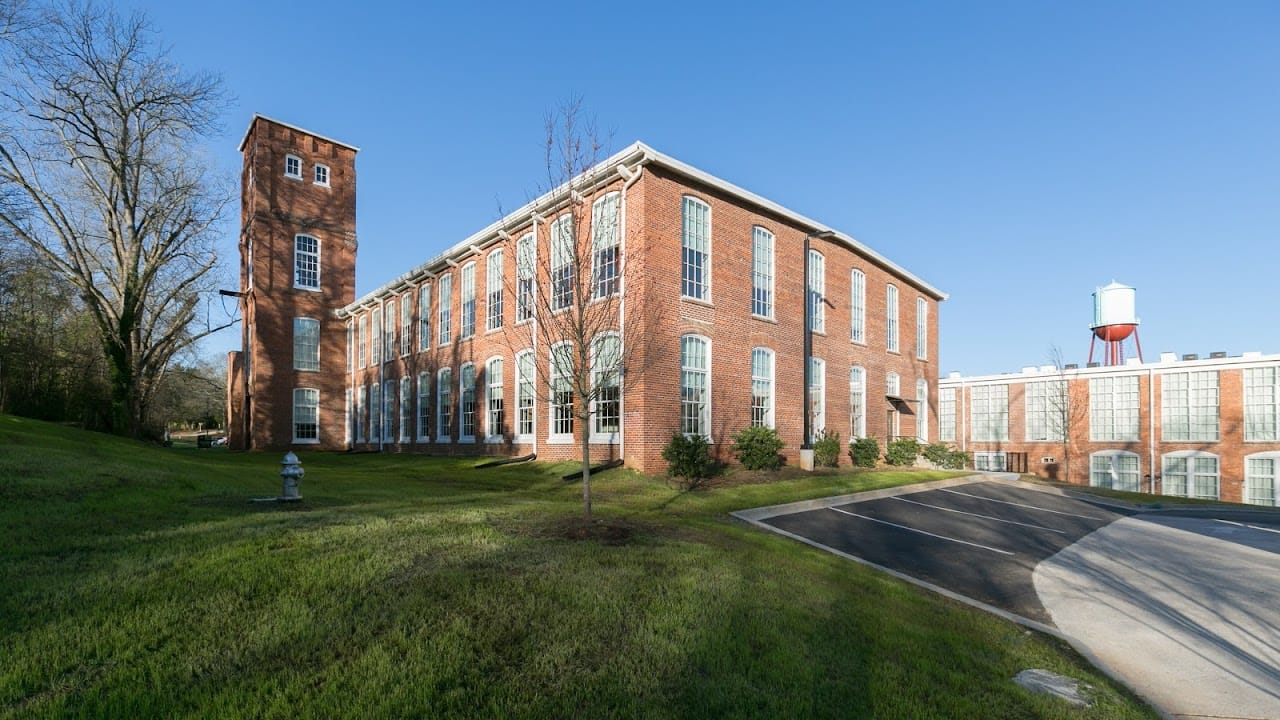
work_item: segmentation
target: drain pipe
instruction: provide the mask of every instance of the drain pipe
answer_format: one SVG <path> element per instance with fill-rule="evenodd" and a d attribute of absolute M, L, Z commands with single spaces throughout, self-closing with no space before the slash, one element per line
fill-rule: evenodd
<path fill-rule="evenodd" d="M 531 299 L 531 351 L 533 355 L 535 382 L 540 385 L 537 381 L 536 365 L 539 361 L 538 352 L 538 304 L 536 300 L 539 285 L 537 256 L 538 244 L 538 224 L 547 222 L 535 209 L 531 214 L 531 231 L 533 235 L 534 251 L 532 291 L 535 297 Z M 536 404 L 536 388 L 535 391 L 535 406 L 533 414 L 533 437 L 532 450 L 535 457 L 538 452 L 538 444 L 539 426 L 538 419 L 539 413 Z M 519 271 L 519 261 L 517 252 L 517 274 Z M 517 414 L 519 411 L 519 404 L 517 400 Z"/>
<path fill-rule="evenodd" d="M 1150 484 L 1149 490 L 1152 495 L 1156 495 L 1156 475 L 1155 461 L 1154 412 L 1155 408 L 1154 399 L 1154 368 L 1149 366 L 1148 371 L 1148 410 L 1149 432 L 1148 437 Z"/>
<path fill-rule="evenodd" d="M 379 389 L 379 407 L 370 409 L 378 413 L 379 421 L 377 444 L 379 452 L 384 451 L 383 440 L 386 434 L 385 423 L 387 419 L 383 411 L 386 405 L 385 390 L 383 379 L 383 369 L 386 361 L 385 352 L 385 340 L 383 332 L 386 321 L 386 305 L 385 298 L 379 303 L 379 308 L 382 327 L 375 329 L 371 334 L 378 345 L 379 355 L 377 378 Z"/>
<path fill-rule="evenodd" d="M 626 247 L 626 204 L 627 192 L 634 183 L 639 180 L 644 171 L 643 163 L 645 159 L 643 155 L 634 170 L 620 164 L 617 169 L 619 175 L 625 180 L 620 192 L 619 227 L 619 293 L 618 314 L 620 357 L 625 355 L 625 351 L 620 348 L 626 337 L 625 333 L 626 263 L 627 258 Z M 626 386 L 623 373 L 624 368 L 619 368 L 619 420 L 620 428 L 618 436 L 618 458 L 625 463 L 625 392 Z"/>

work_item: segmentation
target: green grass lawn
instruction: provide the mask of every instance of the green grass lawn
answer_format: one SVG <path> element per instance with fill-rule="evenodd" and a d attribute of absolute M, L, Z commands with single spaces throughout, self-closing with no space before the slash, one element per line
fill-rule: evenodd
<path fill-rule="evenodd" d="M 474 471 L 473 462 L 398 455 L 304 454 L 303 504 L 252 504 L 247 499 L 279 493 L 278 455 L 156 447 L 0 415 L 0 717 L 430 718 L 819 717 L 844 718 L 1154 718 L 1150 711 L 1060 643 L 838 558 L 733 521 L 727 511 L 921 480 L 939 474 L 857 472 L 679 493 L 662 479 L 614 469 L 594 482 L 597 515 L 615 531 L 584 540 L 571 539 L 580 507 L 580 485 L 558 480 L 572 466 L 533 464 Z M 1049 668 L 1091 685 L 1096 705 L 1083 710 L 1028 693 L 1010 682 L 1024 668 Z"/>

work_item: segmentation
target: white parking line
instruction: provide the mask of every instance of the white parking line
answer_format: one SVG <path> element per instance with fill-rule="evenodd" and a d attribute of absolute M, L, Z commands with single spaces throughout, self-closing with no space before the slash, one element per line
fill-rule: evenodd
<path fill-rule="evenodd" d="M 949 489 L 940 489 L 939 492 L 946 492 L 978 499 L 986 501 L 1019 507 L 1066 516 L 1094 520 L 1100 520 L 1105 519 L 1094 516 L 1083 515 L 1033 506 L 1015 502 L 999 500 L 992 498 L 957 491 Z"/>
<path fill-rule="evenodd" d="M 963 540 L 940 535 L 915 528 L 886 521 L 833 507 L 827 509 L 829 509 L 839 513 L 895 527 L 940 539 L 987 550 L 1005 555 L 1013 556 L 1013 552 L 987 546 Z"/>
<path fill-rule="evenodd" d="M 891 499 L 903 502 L 918 505 L 929 508 L 995 521 L 1034 529 L 1043 530 L 1060 534 L 1065 534 L 1065 531 L 1049 527 L 1003 519 L 998 517 L 963 511 L 956 509 L 924 503 L 918 501 L 907 499 L 901 496 L 895 496 Z"/>
<path fill-rule="evenodd" d="M 1219 519 L 1214 519 L 1218 522 L 1247 528 L 1267 532 L 1280 534 L 1280 529 L 1256 526 L 1234 521 Z"/>

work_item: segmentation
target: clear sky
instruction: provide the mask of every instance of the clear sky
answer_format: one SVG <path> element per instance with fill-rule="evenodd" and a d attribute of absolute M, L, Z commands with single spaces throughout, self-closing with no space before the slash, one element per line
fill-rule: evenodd
<path fill-rule="evenodd" d="M 1061 346 L 1067 362 L 1083 362 L 1088 352 L 1092 290 L 1115 279 L 1136 288 L 1144 353 L 1280 352 L 1280 2 L 1256 2 L 888 2 L 578 3 L 118 0 L 117 7 L 144 9 L 183 66 L 220 72 L 234 98 L 211 153 L 233 173 L 240 163 L 236 147 L 254 111 L 360 146 L 357 295 L 364 294 L 464 238 L 530 198 L 540 187 L 545 114 L 576 93 L 619 148 L 637 140 L 847 233 L 950 294 L 940 316 L 941 372 L 998 373 L 1047 362 L 1050 345 Z M 234 264 L 234 211 L 226 222 L 225 255 Z M 208 353 L 234 348 L 238 334 L 208 344 Z"/>

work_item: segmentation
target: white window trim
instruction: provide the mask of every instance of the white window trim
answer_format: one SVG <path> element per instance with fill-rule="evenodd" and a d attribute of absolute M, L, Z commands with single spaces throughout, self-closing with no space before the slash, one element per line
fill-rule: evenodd
<path fill-rule="evenodd" d="M 367 354 L 368 352 L 367 341 L 368 314 L 361 314 L 358 320 L 357 355 L 358 362 L 357 365 L 359 369 L 364 369 L 367 365 Z"/>
<path fill-rule="evenodd" d="M 1088 389 L 1090 442 L 1139 442 L 1142 434 L 1142 422 L 1143 404 L 1140 379 L 1135 375 L 1115 375 L 1090 378 Z M 1134 386 L 1133 427 L 1131 435 L 1122 435 L 1118 419 L 1122 412 L 1127 412 L 1130 408 L 1121 408 L 1116 399 L 1122 392 L 1119 382 L 1123 381 L 1133 381 Z M 1110 408 L 1095 407 L 1095 402 L 1103 397 L 1102 390 L 1095 395 L 1094 387 L 1108 386 L 1106 393 L 1110 400 Z M 1110 413 L 1111 436 L 1103 437 L 1103 423 L 1097 421 L 1103 417 L 1104 412 Z M 1148 408 L 1146 412 L 1151 412 L 1155 408 Z"/>
<path fill-rule="evenodd" d="M 382 414 L 382 439 L 385 446 L 395 442 L 395 428 L 392 421 L 397 419 L 395 404 L 398 381 L 393 378 L 388 378 L 383 381 Z"/>
<path fill-rule="evenodd" d="M 404 292 L 400 298 L 400 357 L 408 357 L 412 351 L 414 326 L 413 309 L 413 292 Z"/>
<path fill-rule="evenodd" d="M 313 171 L 313 184 L 319 186 L 328 188 L 331 187 L 331 183 L 330 179 L 331 175 L 331 171 L 328 165 L 321 163 L 315 163 Z M 318 180 L 318 176 L 322 167 L 324 171 L 324 181 Z"/>
<path fill-rule="evenodd" d="M 592 208 L 592 238 L 591 261 L 591 301 L 601 300 L 619 295 L 622 289 L 621 226 L 620 228 L 621 191 L 611 191 L 594 202 Z M 599 293 L 599 268 L 597 264 L 599 250 L 611 247 L 615 249 L 614 267 L 615 271 L 613 279 L 617 288 L 613 293 L 603 294 Z M 614 235 L 612 244 L 604 245 L 598 244 L 597 223 L 602 216 L 598 210 L 611 201 L 613 202 Z"/>
<path fill-rule="evenodd" d="M 438 370 L 436 374 L 436 442 L 452 443 L 452 426 L 458 419 L 456 410 L 451 413 L 451 422 L 445 424 L 443 416 L 446 407 L 453 408 L 456 404 L 452 386 L 453 380 L 451 367 L 445 367 Z M 442 402 L 441 391 L 449 392 L 449 403 Z M 447 383 L 441 379 L 448 375 Z"/>
<path fill-rule="evenodd" d="M 1280 369 L 1273 365 L 1241 369 L 1241 397 L 1242 431 L 1243 442 L 1247 444 L 1268 443 L 1280 442 Z M 1248 379 L 1251 370 L 1263 370 L 1275 368 L 1275 381 L 1273 385 L 1276 401 L 1273 406 L 1274 417 L 1272 421 L 1276 430 L 1275 435 L 1271 437 L 1250 437 L 1249 412 L 1249 399 L 1248 390 L 1250 386 Z M 1280 485 L 1280 479 L 1276 482 Z"/>
<path fill-rule="evenodd" d="M 850 341 L 863 346 L 867 346 L 866 315 L 866 273 L 858 268 L 852 268 L 850 272 Z M 860 282 L 854 279 L 860 277 Z"/>
<path fill-rule="evenodd" d="M 1192 460 L 1199 458 L 1214 458 L 1217 462 L 1218 471 L 1215 475 L 1215 484 L 1217 492 L 1213 500 L 1221 500 L 1221 459 L 1219 455 L 1207 451 L 1185 450 L 1166 453 L 1160 456 L 1161 462 L 1161 494 L 1168 495 L 1167 488 L 1167 459 L 1188 459 L 1187 470 L 1187 494 L 1175 497 L 1184 497 L 1197 498 L 1194 489 L 1195 475 Z"/>
<path fill-rule="evenodd" d="M 302 171 L 304 166 L 302 159 L 298 156 L 291 153 L 285 154 L 284 173 L 284 177 L 289 179 L 301 181 L 303 177 Z M 289 171 L 290 160 L 296 161 L 297 169 L 296 174 Z"/>
<path fill-rule="evenodd" d="M 886 285 L 886 350 L 891 353 L 900 354 L 900 294 L 896 285 L 891 283 Z"/>
<path fill-rule="evenodd" d="M 515 408 L 512 417 L 512 430 L 515 444 L 530 444 L 535 441 L 537 433 L 537 381 L 536 354 L 530 349 L 520 351 L 515 354 L 513 371 Z M 533 403 L 531 410 L 532 433 L 520 433 L 520 387 L 523 377 L 520 370 L 522 356 L 530 356 L 532 366 L 531 375 L 528 379 Z"/>
<path fill-rule="evenodd" d="M 294 248 L 292 272 L 292 285 L 294 289 L 317 293 L 322 291 L 322 245 L 318 237 L 305 233 L 297 233 L 294 237 Z M 299 255 L 298 242 L 303 236 L 314 241 L 316 249 L 314 254 L 316 266 L 316 286 L 298 284 L 298 269 Z"/>
<path fill-rule="evenodd" d="M 764 352 L 769 357 L 769 372 L 767 380 L 769 387 L 769 404 L 761 426 L 773 429 L 776 428 L 776 411 L 777 401 L 776 365 L 777 359 L 775 351 L 768 347 L 756 346 L 751 349 L 750 357 L 751 369 L 750 376 L 752 404 L 750 424 L 754 425 L 755 420 L 754 415 L 754 386 L 757 378 L 765 379 L 755 374 L 755 364 L 754 359 L 757 352 Z"/>
<path fill-rule="evenodd" d="M 475 337 L 477 324 L 477 313 L 478 307 L 476 287 L 476 261 L 470 261 L 463 265 L 459 274 L 460 295 L 459 310 L 459 340 Z M 467 325 L 467 306 L 470 302 L 470 329 Z"/>
<path fill-rule="evenodd" d="M 850 368 L 849 378 L 851 422 L 850 427 L 851 439 L 865 438 L 867 431 L 866 427 L 868 410 L 867 401 L 868 375 L 866 369 L 861 366 L 855 365 Z M 857 392 L 860 396 L 861 415 L 857 417 L 856 424 L 852 412 L 852 399 L 855 394 L 853 376 L 856 370 L 861 376 L 861 387 Z"/>
<path fill-rule="evenodd" d="M 527 232 L 516 241 L 515 263 L 516 285 L 515 283 L 514 312 L 516 325 L 531 322 L 536 315 L 538 286 L 537 277 L 537 236 L 535 232 Z M 527 307 L 528 317 L 521 318 L 520 294 L 520 282 L 522 278 L 532 280 Z M 520 245 L 527 240 L 530 251 L 528 278 L 522 276 L 521 268 Z"/>
<path fill-rule="evenodd" d="M 482 418 L 479 412 L 480 404 L 479 400 L 480 396 L 477 387 L 477 375 L 474 362 L 465 362 L 460 366 L 458 376 L 458 396 L 457 409 L 459 431 L 458 442 L 463 443 L 474 444 L 477 439 L 477 433 L 481 431 L 480 422 Z M 464 397 L 466 390 L 463 383 L 469 368 L 471 375 L 471 382 L 473 425 L 473 433 L 464 435 Z"/>
<path fill-rule="evenodd" d="M 573 345 L 565 340 L 552 345 L 549 351 L 548 379 L 549 383 L 548 392 L 549 399 L 548 406 L 548 429 L 547 444 L 574 444 L 574 432 L 567 433 L 556 433 L 556 408 L 554 383 L 556 376 L 555 354 L 558 348 L 569 347 L 569 356 L 571 363 L 573 359 Z M 573 368 L 570 367 L 568 376 L 574 404 L 583 400 L 578 397 L 573 385 L 572 376 Z M 577 418 L 573 416 L 574 431 L 578 431 Z"/>
<path fill-rule="evenodd" d="M 423 407 L 425 397 L 427 407 L 425 409 L 430 413 L 431 387 L 430 381 L 431 373 L 425 371 L 417 373 L 416 414 L 416 441 L 425 443 L 430 441 L 429 434 L 425 431 L 428 425 L 422 422 L 424 408 Z M 423 391 L 424 379 L 426 387 L 426 395 Z"/>
<path fill-rule="evenodd" d="M 706 377 L 705 397 L 703 402 L 702 415 L 700 422 L 704 430 L 704 437 L 709 445 L 714 442 L 711 433 L 712 403 L 713 391 L 712 384 L 713 350 L 711 338 L 695 333 L 687 333 L 681 336 L 681 355 L 683 357 L 683 343 L 686 338 L 694 338 L 702 341 L 706 348 L 706 367 L 703 371 Z M 681 374 L 679 378 L 680 400 L 681 406 L 679 412 L 680 431 L 688 438 L 694 435 L 683 431 L 683 374 L 685 370 L 685 366 L 681 357 L 679 368 Z"/>
<path fill-rule="evenodd" d="M 1104 450 L 1095 452 L 1089 454 L 1089 481 L 1091 487 L 1103 487 L 1094 483 L 1093 469 L 1094 459 L 1098 457 L 1132 457 L 1136 459 L 1137 463 L 1136 477 L 1137 489 L 1132 491 L 1140 492 L 1142 484 L 1142 461 L 1141 456 L 1133 452 L 1121 450 Z M 1110 489 L 1114 489 L 1124 491 L 1131 491 L 1124 488 L 1116 488 L 1114 481 Z M 1114 469 L 1114 461 L 1112 465 Z"/>
<path fill-rule="evenodd" d="M 694 195 L 682 195 L 681 204 L 681 252 L 680 299 L 708 305 L 713 305 L 712 260 L 714 256 L 713 235 L 711 231 L 713 226 L 713 217 L 711 205 Z M 684 220 L 683 209 L 686 198 L 691 200 L 705 207 L 707 212 L 707 235 L 706 262 L 704 275 L 705 297 L 701 298 L 684 294 L 683 279 Z"/>
<path fill-rule="evenodd" d="M 497 428 L 500 432 L 495 433 L 491 421 L 490 403 L 492 399 L 493 384 L 492 379 L 492 368 L 494 361 L 502 363 L 502 370 L 499 376 L 500 385 L 498 386 L 502 397 L 504 422 L 510 423 L 510 414 L 505 394 L 506 386 L 505 382 L 506 368 L 505 358 L 501 355 L 493 355 L 486 359 L 485 364 L 484 385 L 485 389 L 484 398 L 484 443 L 489 444 L 500 444 L 506 442 L 506 436 L 501 427 Z"/>
<path fill-rule="evenodd" d="M 917 347 L 916 358 L 920 360 L 927 360 L 928 356 L 928 304 L 924 297 L 917 297 L 916 307 L 917 311 L 916 343 Z"/>
<path fill-rule="evenodd" d="M 592 396 L 591 418 L 588 441 L 593 444 L 611 445 L 620 443 L 622 424 L 621 406 L 622 400 L 621 395 L 622 385 L 621 368 L 619 367 L 617 382 L 619 390 L 619 432 L 600 433 L 596 432 L 596 422 L 598 410 L 598 398 L 596 394 L 595 380 L 596 376 L 596 351 L 597 345 L 603 338 L 615 338 L 619 347 L 619 366 L 622 356 L 621 337 L 617 332 L 603 332 L 592 339 L 590 351 Z"/>
<path fill-rule="evenodd" d="M 437 283 L 437 333 L 439 346 L 447 346 L 453 342 L 452 323 L 452 291 L 453 287 L 452 274 L 447 273 L 440 276 Z"/>
<path fill-rule="evenodd" d="M 974 471 L 995 472 L 1003 472 L 1007 465 L 1007 453 L 1004 451 L 975 451 L 973 454 Z M 985 465 L 989 468 L 991 459 L 997 460 L 998 470 L 983 469 L 979 470 L 980 466 Z M 989 462 L 980 462 L 980 460 L 985 460 Z"/>
<path fill-rule="evenodd" d="M 824 359 L 811 356 L 809 360 L 811 364 L 810 377 L 810 388 L 806 388 L 805 394 L 806 404 L 806 412 L 812 412 L 812 388 L 819 388 L 820 412 L 814 413 L 810 423 L 810 433 L 809 444 L 815 443 L 818 435 L 826 430 L 827 401 L 826 394 L 826 364 Z"/>
<path fill-rule="evenodd" d="M 503 276 L 505 272 L 505 253 L 503 248 L 499 247 L 491 251 L 486 258 L 485 309 L 485 321 L 486 333 L 500 331 L 505 325 L 505 316 L 507 311 L 505 285 Z M 495 318 L 493 313 L 496 306 L 500 309 L 496 324 L 493 322 Z M 496 279 L 494 275 L 494 266 L 495 258 L 499 266 Z M 493 301 L 495 292 L 499 293 L 499 303 L 495 305 Z"/>
<path fill-rule="evenodd" d="M 776 235 L 760 225 L 753 225 L 752 230 L 751 316 L 755 318 L 765 320 L 774 321 L 775 317 L 776 283 Z M 768 281 L 766 290 L 768 298 L 766 314 L 757 313 L 755 305 L 756 276 L 756 237 L 758 233 L 768 237 L 768 255 L 767 259 L 768 273 L 767 277 Z"/>
<path fill-rule="evenodd" d="M 916 436 L 918 441 L 923 444 L 929 443 L 928 420 L 929 404 L 928 397 L 929 389 L 927 380 L 922 378 L 918 378 L 916 384 L 916 392 L 917 406 L 915 411 L 917 415 L 916 420 Z M 923 395 L 921 392 L 923 387 Z"/>
<path fill-rule="evenodd" d="M 580 289 L 576 286 L 580 279 L 578 275 L 580 268 L 574 263 L 577 259 L 579 238 L 577 238 L 573 212 L 565 212 L 551 221 L 548 225 L 549 240 L 548 289 L 550 294 L 548 308 L 552 314 L 564 313 L 574 306 L 576 293 Z M 564 268 L 569 268 L 568 277 L 570 284 L 565 305 L 557 307 L 557 271 Z M 564 263 L 556 265 L 558 243 L 562 245 L 566 241 L 560 240 L 562 226 L 568 228 L 567 246 L 563 249 L 567 256 Z M 537 284 L 535 271 L 535 286 Z"/>
<path fill-rule="evenodd" d="M 367 434 L 365 414 L 368 403 L 368 385 L 362 385 L 357 387 L 356 391 L 355 410 L 356 415 L 355 424 L 355 443 L 365 443 Z"/>
<path fill-rule="evenodd" d="M 426 351 L 432 347 L 431 325 L 432 319 L 432 308 L 431 297 L 432 291 L 430 283 L 425 283 L 418 287 L 418 352 Z"/>
<path fill-rule="evenodd" d="M 957 419 L 957 388 L 952 387 L 948 388 L 939 388 L 938 398 L 939 429 L 938 442 L 955 442 L 958 436 Z M 947 393 L 951 394 L 949 402 L 945 401 L 944 397 Z M 944 412 L 944 408 L 950 404 L 950 413 Z M 943 422 L 943 418 L 950 418 L 946 426 Z M 949 426 L 950 433 L 944 433 L 944 428 Z"/>
<path fill-rule="evenodd" d="M 1245 455 L 1243 459 L 1243 479 L 1241 485 L 1241 503 L 1256 505 L 1262 507 L 1280 507 L 1280 451 L 1268 451 Z M 1249 503 L 1249 479 L 1248 469 L 1250 460 L 1274 460 L 1274 476 L 1272 480 L 1272 492 L 1274 505 L 1264 505 L 1260 503 Z"/>
<path fill-rule="evenodd" d="M 825 335 L 825 256 L 818 250 L 811 248 L 809 252 L 808 261 L 809 265 L 808 280 L 809 285 L 806 289 L 806 303 L 811 304 L 809 318 L 812 332 L 819 335 Z"/>
<path fill-rule="evenodd" d="M 291 396 L 291 428 L 292 444 L 303 445 L 312 445 L 320 443 L 321 418 L 320 405 L 320 389 L 311 387 L 295 387 Z M 297 433 L 298 420 L 297 409 L 298 405 L 297 396 L 298 391 L 307 391 L 315 393 L 316 430 L 317 438 L 298 438 Z"/>
<path fill-rule="evenodd" d="M 299 316 L 293 318 L 293 370 L 300 372 L 319 372 L 322 358 L 321 347 L 321 321 L 315 318 Z M 315 368 L 310 368 L 299 367 L 299 349 L 298 345 L 299 337 L 299 320 L 314 324 L 315 332 Z"/>

